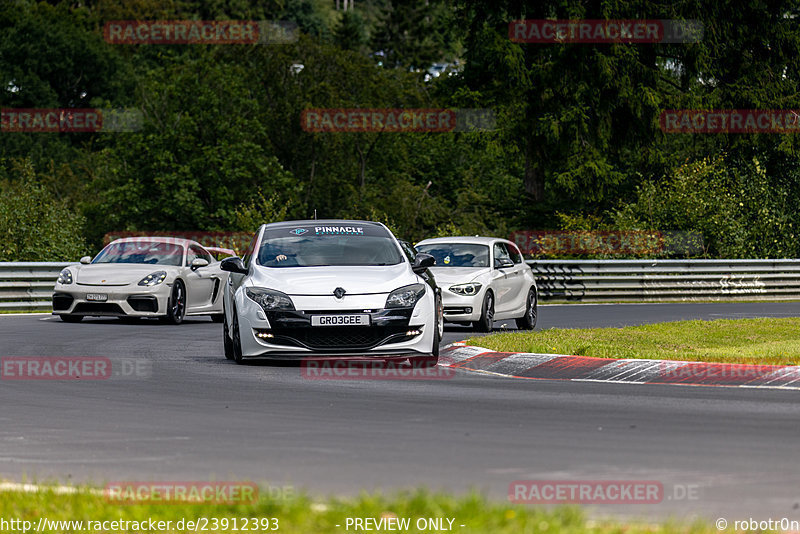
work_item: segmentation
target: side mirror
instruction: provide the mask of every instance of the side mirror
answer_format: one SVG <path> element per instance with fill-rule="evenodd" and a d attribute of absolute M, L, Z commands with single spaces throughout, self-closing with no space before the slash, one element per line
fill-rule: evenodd
<path fill-rule="evenodd" d="M 221 261 L 220 266 L 221 270 L 233 273 L 242 274 L 247 274 L 248 271 L 239 257 L 229 257 Z"/>
<path fill-rule="evenodd" d="M 497 269 L 501 269 L 513 267 L 514 265 L 513 261 L 511 259 L 505 258 L 496 258 L 494 263 L 494 267 Z"/>
<path fill-rule="evenodd" d="M 83 256 L 85 257 L 81 257 L 79 261 L 80 261 L 81 264 L 90 264 L 92 259 L 91 256 Z"/>
<path fill-rule="evenodd" d="M 208 260 L 207 260 L 203 258 L 196 258 L 192 261 L 190 266 L 192 270 L 195 270 L 199 268 L 208 266 L 209 264 Z"/>
<path fill-rule="evenodd" d="M 435 265 L 435 259 L 432 255 L 425 253 L 418 253 L 412 266 L 412 269 L 415 274 L 421 274 L 428 268 Z"/>

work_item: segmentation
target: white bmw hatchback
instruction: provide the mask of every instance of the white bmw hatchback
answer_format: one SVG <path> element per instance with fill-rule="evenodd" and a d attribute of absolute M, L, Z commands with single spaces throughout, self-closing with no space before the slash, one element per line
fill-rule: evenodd
<path fill-rule="evenodd" d="M 227 273 L 221 271 L 219 262 L 199 243 L 185 239 L 165 237 L 132 237 L 113 241 L 92 259 L 88 256 L 81 259 L 79 264 L 62 269 L 54 288 L 53 312 L 66 322 L 78 322 L 86 316 L 117 317 L 127 318 L 160 317 L 174 324 L 180 324 L 187 315 L 209 315 L 216 321 L 221 321 L 222 306 L 221 291 L 228 277 Z"/>
<path fill-rule="evenodd" d="M 224 317 L 223 339 L 225 356 L 240 363 L 246 358 L 276 358 L 285 359 L 324 356 L 391 359 L 408 359 L 425 367 L 437 363 L 443 327 L 443 312 L 440 292 L 428 270 L 434 259 L 422 253 L 413 258 L 406 254 L 398 241 L 384 225 L 375 222 L 340 220 L 307 220 L 275 223 L 260 226 L 244 256 L 222 260 L 222 269 L 231 273 L 224 294 Z"/>
<path fill-rule="evenodd" d="M 433 256 L 437 262 L 431 270 L 442 289 L 445 319 L 450 322 L 474 325 L 477 330 L 484 332 L 491 331 L 494 320 L 515 319 L 518 329 L 534 329 L 537 319 L 538 292 L 533 272 L 525 262 L 516 245 L 508 240 L 486 237 L 444 237 L 423 240 L 416 245 L 416 250 Z"/>

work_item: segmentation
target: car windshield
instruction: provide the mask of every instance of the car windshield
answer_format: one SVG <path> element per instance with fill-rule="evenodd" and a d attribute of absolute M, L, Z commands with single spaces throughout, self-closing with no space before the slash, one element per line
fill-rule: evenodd
<path fill-rule="evenodd" d="M 485 245 L 465 243 L 436 243 L 431 244 L 418 245 L 416 248 L 418 252 L 430 254 L 436 259 L 435 267 L 471 267 L 480 268 L 489 266 L 489 247 Z"/>
<path fill-rule="evenodd" d="M 183 258 L 183 247 L 177 244 L 153 241 L 136 241 L 134 242 L 126 242 L 112 243 L 102 250 L 92 262 L 93 264 L 112 263 L 141 264 L 154 264 L 176 266 L 180 266 Z"/>
<path fill-rule="evenodd" d="M 268 267 L 363 266 L 395 265 L 403 262 L 404 257 L 391 235 L 382 227 L 348 225 L 284 227 L 266 230 L 258 256 L 258 264 Z"/>

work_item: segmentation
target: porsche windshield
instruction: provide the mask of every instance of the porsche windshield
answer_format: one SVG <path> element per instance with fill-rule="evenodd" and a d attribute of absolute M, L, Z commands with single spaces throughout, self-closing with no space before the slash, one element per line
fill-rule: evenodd
<path fill-rule="evenodd" d="M 138 241 L 134 242 L 127 242 L 113 243 L 102 250 L 92 262 L 94 264 L 106 263 L 151 264 L 178 266 L 182 265 L 183 253 L 183 247 L 177 244 L 153 241 Z"/>
<path fill-rule="evenodd" d="M 472 267 L 481 268 L 489 266 L 489 247 L 485 245 L 465 243 L 437 243 L 433 244 L 420 245 L 416 247 L 417 251 L 430 254 L 435 258 L 436 262 L 435 267 Z"/>
<path fill-rule="evenodd" d="M 389 233 L 384 228 L 368 226 L 311 226 L 307 227 L 267 229 L 258 254 L 258 264 L 268 267 L 365 266 L 397 265 L 403 261 L 402 253 Z"/>

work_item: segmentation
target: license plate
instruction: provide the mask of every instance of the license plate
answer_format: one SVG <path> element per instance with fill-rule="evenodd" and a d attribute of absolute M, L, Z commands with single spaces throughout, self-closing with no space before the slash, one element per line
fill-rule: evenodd
<path fill-rule="evenodd" d="M 86 295 L 86 300 L 91 301 L 107 301 L 109 295 L 105 294 L 100 294 L 90 293 Z"/>
<path fill-rule="evenodd" d="M 365 314 L 353 314 L 351 315 L 317 315 L 311 316 L 311 326 L 370 326 L 370 316 Z"/>

